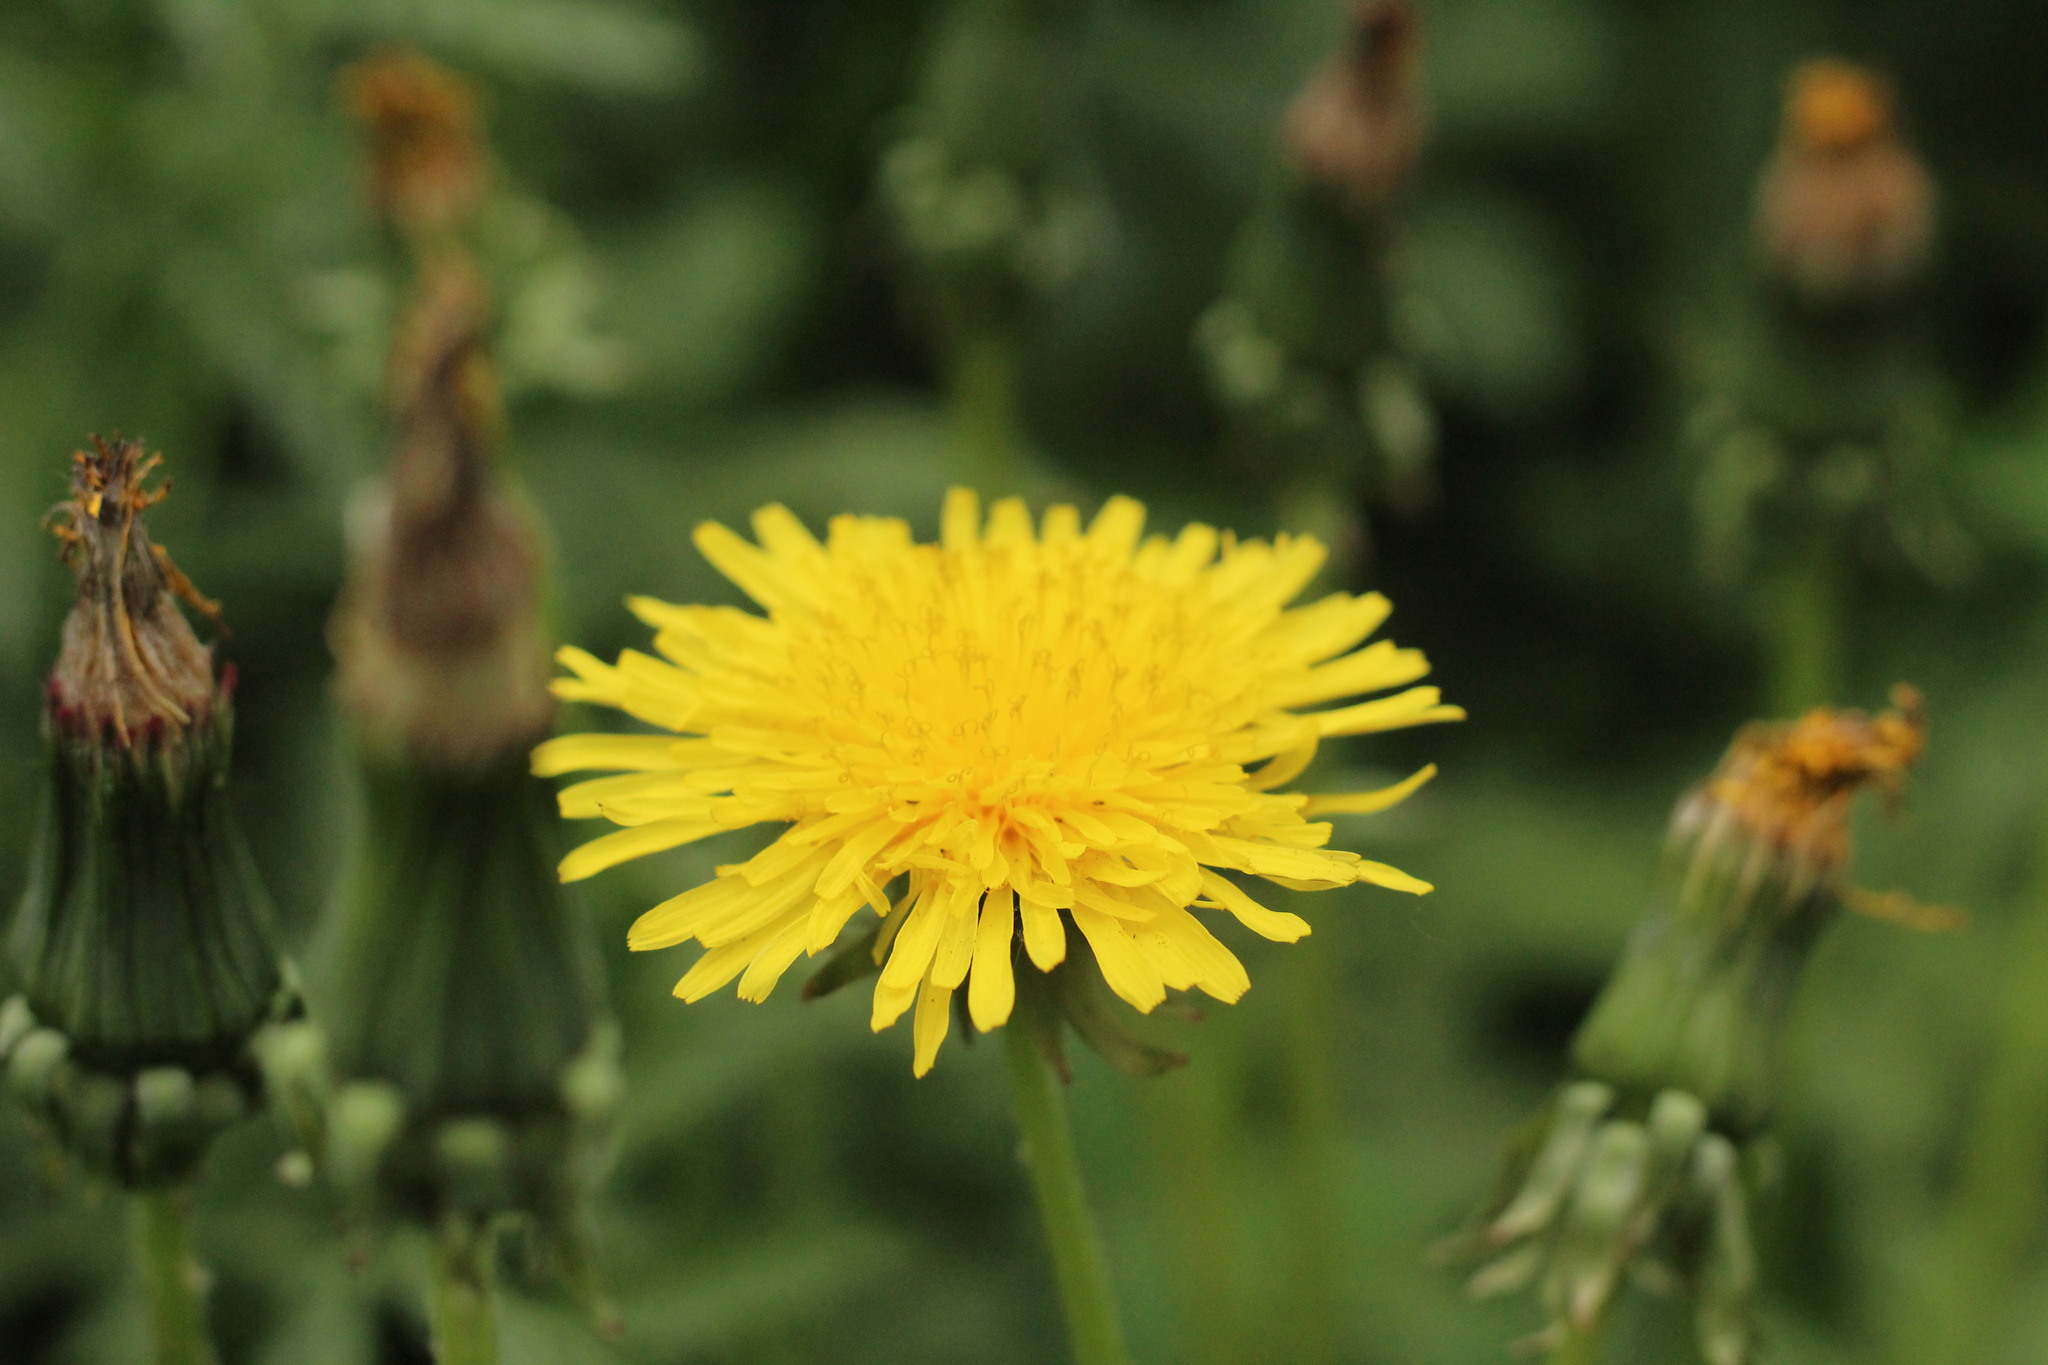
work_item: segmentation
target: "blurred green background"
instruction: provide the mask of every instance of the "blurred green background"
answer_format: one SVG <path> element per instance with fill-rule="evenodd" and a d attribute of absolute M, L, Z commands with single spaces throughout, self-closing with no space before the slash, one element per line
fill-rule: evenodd
<path fill-rule="evenodd" d="M 1410 804 L 1339 836 L 1439 884 L 1422 902 L 1362 888 L 1322 896 L 1299 948 L 1244 944 L 1256 989 L 1199 1025 L 1157 1024 L 1195 1063 L 1163 1081 L 1131 1082 L 1084 1056 L 1070 1096 L 1137 1354 L 1144 1361 L 1488 1362 L 1539 1321 L 1529 1301 L 1472 1306 L 1423 1253 L 1484 1195 L 1500 1138 L 1564 1073 L 1564 1046 L 1645 899 L 1669 805 L 1764 703 L 1757 643 L 1740 605 L 1705 588 L 1693 555 L 1683 434 L 1698 356 L 1746 286 L 1748 206 L 1791 64 L 1827 52 L 1869 62 L 1896 80 L 1904 129 L 1940 184 L 1942 232 L 1931 317 L 1949 427 L 1942 475 L 1981 562 L 1960 590 L 1877 564 L 1856 583 L 1844 704 L 1876 705 L 1896 678 L 1927 692 L 1933 743 L 1903 813 L 1866 822 L 1862 878 L 1973 912 L 1956 936 L 1845 922 L 1821 947 L 1794 1020 L 1781 1131 L 1787 1179 L 1763 1226 L 1773 1360 L 1880 1360 L 1922 1268 L 1996 1010 L 2048 814 L 2048 360 L 2040 343 L 2048 292 L 2048 16 L 2027 0 L 1431 0 L 1425 70 L 1435 138 L 1409 207 L 1403 269 L 1431 310 L 1420 359 L 1443 432 L 1436 506 L 1413 520 L 1380 520 L 1361 580 L 1395 598 L 1394 636 L 1427 649 L 1468 724 L 1352 744 L 1338 764 L 1387 773 L 1438 760 L 1444 776 Z M 929 532 L 952 468 L 935 347 L 876 199 L 873 169 L 923 78 L 930 0 L 23 0 L 0 13 L 0 884 L 19 885 L 39 767 L 36 715 L 69 584 L 39 523 L 86 432 L 119 429 L 165 451 L 177 489 L 154 528 L 233 625 L 222 652 L 241 669 L 237 800 L 291 945 L 306 951 L 347 833 L 351 778 L 328 698 L 324 622 L 341 576 L 340 509 L 351 485 L 380 462 L 382 349 L 403 276 L 365 207 L 362 147 L 333 90 L 338 67 L 391 40 L 416 43 L 483 90 L 502 177 L 488 230 L 517 463 L 554 527 L 560 632 L 603 655 L 639 637 L 622 595 L 731 600 L 687 543 L 691 525 L 781 499 L 814 525 L 840 509 L 903 514 Z M 671 1001 L 685 954 L 626 955 L 630 918 L 736 851 L 733 844 L 672 853 L 598 878 L 586 899 L 624 1029 L 631 1091 L 597 1218 L 626 1330 L 606 1343 L 543 1285 L 507 1297 L 509 1362 L 1055 1362 L 1066 1349 L 994 1048 L 950 1045 L 931 1078 L 911 1081 L 908 1028 L 870 1036 L 861 990 L 818 1004 Z M 1076 4 L 1065 152 L 1089 189 L 1090 250 L 1026 319 L 1023 413 L 1045 482 L 1087 505 L 1126 490 L 1165 528 L 1199 517 L 1255 534 L 1273 530 L 1268 489 L 1232 460 L 1189 339 L 1273 160 L 1272 129 L 1291 91 L 1341 34 L 1338 0 L 1090 0 Z M 256 1123 L 219 1147 L 196 1223 L 227 1365 L 425 1361 L 412 1243 L 400 1236 L 358 1268 L 324 1198 L 271 1180 L 279 1136 Z M 54 1172 L 13 1111 L 0 1117 L 0 1361 L 136 1360 L 143 1331 L 118 1201 Z M 1285 1061 L 1301 953 L 1328 955 L 1335 1092 L 1307 1097 Z M 2004 1325 L 2002 1362 L 2048 1358 L 2048 1262 Z M 1325 1349 L 1308 1340 L 1301 1257 L 1319 1234 L 1338 1273 Z M 1675 1315 L 1652 1307 L 1623 1323 L 1627 1357 L 1687 1359 Z M 1304 1189 L 1295 1109 L 1325 1112 L 1334 1201 Z"/>

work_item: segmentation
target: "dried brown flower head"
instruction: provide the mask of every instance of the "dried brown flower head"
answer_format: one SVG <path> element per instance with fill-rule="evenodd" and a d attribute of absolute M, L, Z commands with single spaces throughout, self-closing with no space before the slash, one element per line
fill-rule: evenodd
<path fill-rule="evenodd" d="M 157 738 L 204 721 L 216 701 L 212 651 L 200 643 L 177 605 L 178 598 L 217 621 L 218 606 L 202 596 L 147 533 L 142 514 L 167 496 L 168 485 L 148 486 L 162 458 L 117 435 L 111 443 L 92 437 L 93 450 L 73 454 L 72 497 L 53 508 L 48 521 L 77 577 L 77 599 L 64 627 L 59 657 L 47 684 L 52 721 L 70 733 L 93 736 L 108 734 L 124 746 L 139 736 Z"/>
<path fill-rule="evenodd" d="M 1788 141 L 1805 148 L 1845 153 L 1891 134 L 1893 97 L 1889 84 L 1874 74 L 1847 62 L 1826 58 L 1810 61 L 1797 68 L 1789 81 L 1784 129 Z"/>
<path fill-rule="evenodd" d="M 482 193 L 486 171 L 474 91 L 456 74 L 414 51 L 391 51 L 349 67 L 343 74 L 344 93 L 353 112 L 368 128 L 373 139 L 372 194 L 376 208 L 405 230 L 444 231 L 456 225 L 474 209 Z"/>
<path fill-rule="evenodd" d="M 1926 728 L 1921 696 L 1903 683 L 1892 690 L 1892 709 L 1874 715 L 1819 707 L 1794 722 L 1750 725 L 1738 734 L 1716 770 L 1681 809 L 1679 823 L 1702 818 L 1730 821 L 1760 849 L 1818 868 L 1835 869 L 1846 863 L 1850 852 L 1848 818 L 1856 795 L 1870 786 L 1897 798 L 1906 773 L 1925 747 Z"/>
<path fill-rule="evenodd" d="M 1427 127 L 1418 93 L 1422 38 L 1420 17 L 1411 0 L 1357 0 L 1352 9 L 1349 38 L 1344 49 L 1312 75 L 1286 111 L 1282 140 L 1304 174 L 1343 193 L 1356 207 L 1379 208 L 1396 196 L 1404 186 L 1418 158 Z"/>
<path fill-rule="evenodd" d="M 533 522 L 506 496 L 495 469 L 503 417 L 487 343 L 488 293 L 473 271 L 451 256 L 427 272 L 423 293 L 394 342 L 391 380 L 394 451 L 388 477 L 358 506 L 351 528 L 351 582 L 333 627 L 344 699 L 362 720 L 404 736 L 409 746 L 455 762 L 476 761 L 544 730 L 552 711 L 538 610 L 541 552 Z"/>
<path fill-rule="evenodd" d="M 1757 200 L 1756 233 L 1760 252 L 1770 270 L 1801 293 L 1822 301 L 1884 294 L 1911 280 L 1926 262 L 1934 233 L 1933 184 L 1917 157 L 1900 143 L 1892 120 L 1893 98 L 1889 85 L 1874 73 L 1840 60 L 1824 59 L 1804 63 L 1790 78 L 1779 145 L 1763 175 Z"/>
<path fill-rule="evenodd" d="M 397 440 L 389 476 L 392 501 L 390 628 L 397 639 L 417 650 L 462 650 L 493 638 L 509 617 L 531 606 L 537 569 L 528 528 L 504 507 L 493 476 L 502 417 L 496 377 L 486 345 L 487 305 L 483 286 L 465 271 L 445 269 L 430 277 L 428 292 L 405 323 L 394 348 L 392 387 Z"/>

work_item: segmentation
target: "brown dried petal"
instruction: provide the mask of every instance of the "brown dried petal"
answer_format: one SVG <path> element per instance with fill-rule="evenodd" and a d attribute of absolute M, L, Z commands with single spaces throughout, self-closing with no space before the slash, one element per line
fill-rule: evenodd
<path fill-rule="evenodd" d="M 77 599 L 64 627 L 59 655 L 48 682 L 52 719 L 75 734 L 110 734 L 119 742 L 186 729 L 211 713 L 216 693 L 211 649 L 201 644 L 176 603 L 180 596 L 210 616 L 218 613 L 150 539 L 141 513 L 164 497 L 165 489 L 147 487 L 161 457 L 146 455 L 140 442 L 93 439 L 94 450 L 73 455 L 73 496 L 54 509 L 50 522 L 78 579 Z"/>

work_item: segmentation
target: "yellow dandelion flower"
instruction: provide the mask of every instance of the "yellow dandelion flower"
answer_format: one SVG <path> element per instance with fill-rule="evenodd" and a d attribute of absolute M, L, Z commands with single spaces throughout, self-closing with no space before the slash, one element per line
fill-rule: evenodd
<path fill-rule="evenodd" d="M 697 529 L 699 551 L 768 613 L 631 599 L 662 658 L 627 650 L 614 666 L 567 647 L 558 695 L 613 706 L 671 735 L 566 735 L 535 750 L 537 774 L 614 770 L 561 792 L 564 816 L 608 819 L 623 828 L 577 848 L 560 867 L 566 880 L 758 821 L 790 826 L 764 851 L 645 913 L 629 932 L 634 950 L 698 941 L 706 950 L 675 990 L 696 1001 L 738 977 L 741 997 L 761 1001 L 798 957 L 829 949 L 864 906 L 882 917 L 872 1027 L 887 1028 L 915 1005 L 915 1073 L 927 1072 L 947 1032 L 953 993 L 963 987 L 976 1029 L 1002 1026 L 1015 1003 L 1014 946 L 1041 972 L 1064 961 L 1070 930 L 1083 934 L 1110 988 L 1142 1012 L 1188 987 L 1234 1002 L 1250 985 L 1244 968 L 1193 911 L 1222 911 L 1265 938 L 1291 942 L 1310 932 L 1305 920 L 1261 906 L 1230 873 L 1309 890 L 1366 882 L 1417 894 L 1431 888 L 1400 870 L 1327 846 L 1333 827 L 1310 817 L 1387 808 L 1430 777 L 1431 767 L 1384 791 L 1322 796 L 1276 790 L 1304 771 L 1323 739 L 1462 718 L 1431 686 L 1305 711 L 1416 682 L 1429 671 L 1422 653 L 1383 641 L 1359 647 L 1391 611 L 1384 596 L 1337 594 L 1289 609 L 1324 560 L 1324 547 L 1307 537 L 1243 542 L 1204 525 L 1143 539 L 1143 507 L 1115 497 L 1084 531 L 1074 507 L 1052 507 L 1036 531 L 1021 501 L 996 502 L 984 522 L 976 496 L 958 488 L 946 497 L 939 543 L 917 544 L 902 520 L 841 515 L 822 544 L 780 505 L 755 513 L 756 545 L 715 523 Z"/>

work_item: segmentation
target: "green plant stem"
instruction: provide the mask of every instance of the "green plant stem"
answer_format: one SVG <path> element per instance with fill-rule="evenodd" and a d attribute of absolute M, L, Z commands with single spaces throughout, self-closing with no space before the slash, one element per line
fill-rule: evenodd
<path fill-rule="evenodd" d="M 488 1226 L 479 1220 L 451 1219 L 435 1239 L 431 1276 L 430 1317 L 433 1355 L 437 1365 L 497 1365 L 498 1351 L 494 1285 L 494 1239 Z"/>
<path fill-rule="evenodd" d="M 998 321 L 973 315 L 965 304 L 956 308 L 946 333 L 952 431 L 959 481 L 990 499 L 1017 492 L 1020 424 L 1017 411 L 1015 341 L 1009 329 Z"/>
<path fill-rule="evenodd" d="M 1004 1030 L 1015 1101 L 1023 1134 L 1023 1157 L 1032 1177 L 1072 1341 L 1076 1365 L 1129 1365 L 1130 1361 L 1100 1242 L 1087 1204 L 1078 1157 L 1067 1120 L 1060 1082 L 1039 1052 L 1028 1030 L 1015 1021 Z"/>
<path fill-rule="evenodd" d="M 139 1191 L 135 1196 L 138 1248 L 147 1287 L 158 1365 L 216 1365 L 217 1357 L 207 1331 L 205 1307 L 206 1273 L 192 1254 L 186 1189 L 176 1186 Z"/>
<path fill-rule="evenodd" d="M 1973 1365 L 1995 1357 L 1996 1331 L 2034 1246 L 2048 1196 L 2048 831 L 2044 831 L 2026 915 L 2012 952 L 1999 1037 L 1971 1117 L 1957 1181 L 1915 1315 L 1900 1335 L 1900 1365 Z"/>
<path fill-rule="evenodd" d="M 1289 1188 L 1292 1205 L 1292 1271 L 1287 1333 L 1288 1360 L 1304 1365 L 1334 1365 L 1340 1354 L 1341 1316 L 1336 1214 L 1341 1204 L 1337 1104 L 1340 1083 L 1337 1060 L 1344 1053 L 1334 1022 L 1338 952 L 1330 939 L 1335 917 L 1325 917 L 1318 927 L 1313 946 L 1293 954 L 1288 961 L 1285 1068 L 1291 1096 L 1287 1126 Z"/>
<path fill-rule="evenodd" d="M 1764 589 L 1763 607 L 1769 714 L 1777 718 L 1792 718 L 1812 708 L 1838 702 L 1842 670 L 1842 625 L 1844 585 L 1840 562 L 1841 549 L 1835 537 L 1816 532 Z"/>

